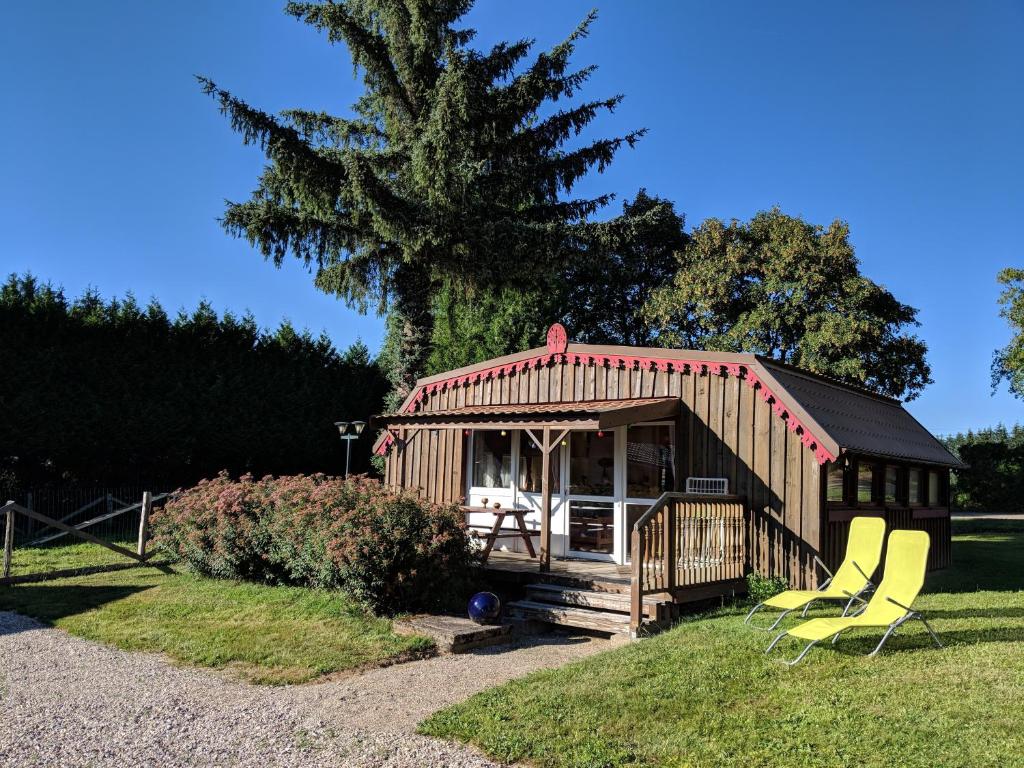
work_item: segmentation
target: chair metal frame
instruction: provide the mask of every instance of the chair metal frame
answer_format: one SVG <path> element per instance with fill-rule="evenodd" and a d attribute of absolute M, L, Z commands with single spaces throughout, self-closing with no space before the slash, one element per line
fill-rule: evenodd
<path fill-rule="evenodd" d="M 908 621 L 916 619 L 922 622 L 931 638 L 939 649 L 943 648 L 944 646 L 936 633 L 922 613 L 887 596 L 885 599 L 903 609 L 907 612 L 901 617 L 889 624 L 877 646 L 866 656 L 874 657 L 879 653 L 889 638 L 895 633 L 896 629 Z M 821 640 L 814 640 L 809 642 L 803 650 L 791 661 L 782 660 L 789 666 L 793 666 L 800 662 L 807 654 Z M 788 632 L 788 630 L 777 635 L 765 651 L 767 655 Z M 835 633 L 830 643 L 835 645 L 843 632 L 857 627 L 846 627 Z"/>
<path fill-rule="evenodd" d="M 876 587 L 855 560 L 851 562 L 865 579 L 866 585 L 855 594 L 843 591 L 849 597 L 841 615 L 846 618 L 855 601 L 860 603 L 859 610 L 851 615 L 857 615 L 867 604 L 864 596 L 871 593 Z M 777 628 L 784 618 L 791 613 L 801 608 L 798 607 L 784 610 L 770 626 L 761 626 L 750 624 L 751 619 L 757 611 L 763 607 L 766 601 L 762 601 L 753 607 L 744 619 L 744 623 L 756 629 L 767 631 L 771 631 Z M 834 578 L 833 574 L 816 554 L 813 559 L 829 577 L 814 591 L 825 591 Z M 813 602 L 818 602 L 822 598 L 812 598 L 803 607 L 801 616 L 805 618 Z"/>

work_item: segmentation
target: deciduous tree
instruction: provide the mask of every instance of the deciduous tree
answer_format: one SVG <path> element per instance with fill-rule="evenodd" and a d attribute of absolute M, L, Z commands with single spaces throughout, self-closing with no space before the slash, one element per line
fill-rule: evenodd
<path fill-rule="evenodd" d="M 1006 381 L 1010 392 L 1017 398 L 1024 397 L 1024 270 L 1015 268 L 1007 268 L 998 273 L 997 280 L 1004 288 L 999 298 L 1000 314 L 1008 323 L 1014 335 L 1006 346 L 995 351 L 992 366 L 992 386 L 994 391 L 1002 381 Z"/>
<path fill-rule="evenodd" d="M 895 397 L 911 400 L 931 381 L 924 342 L 910 331 L 917 325 L 917 310 L 898 301 L 888 290 L 861 274 L 845 222 L 837 221 L 824 228 L 774 210 L 760 213 L 745 223 L 709 219 L 693 232 L 671 284 L 655 292 L 646 311 L 660 329 L 659 344 L 700 349 L 757 353 Z"/>

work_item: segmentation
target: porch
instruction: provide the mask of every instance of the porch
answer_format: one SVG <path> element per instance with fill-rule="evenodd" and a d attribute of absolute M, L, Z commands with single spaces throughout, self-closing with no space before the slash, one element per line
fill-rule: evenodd
<path fill-rule="evenodd" d="M 680 398 L 670 396 L 564 403 L 481 405 L 383 417 L 401 457 L 413 440 L 429 448 L 410 462 L 400 457 L 391 473 L 399 486 L 408 487 L 408 473 L 417 478 L 453 477 L 469 526 L 482 537 L 488 577 L 524 588 L 529 598 L 511 606 L 546 621 L 634 634 L 645 624 L 667 622 L 681 603 L 727 595 L 741 588 L 746 566 L 745 500 L 734 496 L 686 494 L 679 490 L 693 479 L 683 473 Z M 715 478 L 711 485 L 727 486 L 727 478 Z"/>
<path fill-rule="evenodd" d="M 671 492 L 663 494 L 634 524 L 630 533 L 632 560 L 626 564 L 583 558 L 553 558 L 541 569 L 537 559 L 522 551 L 493 550 L 483 568 L 488 579 L 523 591 L 526 597 L 508 605 L 513 616 L 634 636 L 646 629 L 664 628 L 678 617 L 680 604 L 727 597 L 743 591 L 746 569 L 746 503 L 736 496 L 687 494 Z"/>

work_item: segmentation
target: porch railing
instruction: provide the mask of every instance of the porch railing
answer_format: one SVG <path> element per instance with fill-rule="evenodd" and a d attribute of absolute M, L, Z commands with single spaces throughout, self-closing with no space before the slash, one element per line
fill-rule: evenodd
<path fill-rule="evenodd" d="M 728 495 L 704 495 L 670 492 L 662 495 L 635 523 L 631 532 L 631 629 L 634 633 L 639 629 L 643 614 L 643 599 L 645 595 L 664 593 L 673 596 L 680 590 L 694 586 L 743 578 L 745 567 L 745 503 L 741 497 Z"/>

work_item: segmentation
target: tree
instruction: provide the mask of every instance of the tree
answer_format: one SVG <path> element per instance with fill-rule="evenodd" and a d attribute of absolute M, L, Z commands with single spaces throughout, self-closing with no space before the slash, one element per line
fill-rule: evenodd
<path fill-rule="evenodd" d="M 484 288 L 466 291 L 453 284 L 441 285 L 432 302 L 433 326 L 431 351 L 427 367 L 428 373 L 437 373 L 543 344 L 547 329 L 554 320 L 566 325 L 573 340 L 586 343 L 645 345 L 654 343 L 656 330 L 642 311 L 650 292 L 672 280 L 677 264 L 675 253 L 687 244 L 683 216 L 675 212 L 672 202 L 648 195 L 642 188 L 632 201 L 625 201 L 621 215 L 606 222 L 587 243 L 585 256 L 560 265 L 534 287 L 506 286 L 497 290 Z M 398 329 L 390 328 L 389 339 L 393 339 Z"/>
<path fill-rule="evenodd" d="M 1008 322 L 1013 332 L 1012 340 L 1004 347 L 994 352 L 992 366 L 992 387 L 994 391 L 1002 381 L 1006 380 L 1010 392 L 1017 398 L 1024 397 L 1024 270 L 1015 268 L 1006 268 L 998 274 L 997 281 L 1005 287 L 998 300 L 1000 307 L 1000 316 Z"/>
<path fill-rule="evenodd" d="M 132 298 L 104 300 L 94 290 L 70 302 L 60 290 L 32 278 L 12 276 L 0 286 L 0 359 L 17 362 L 17 374 L 0 378 L 0 486 L 33 485 L 51 482 L 91 484 L 149 482 L 166 488 L 189 484 L 226 468 L 233 473 L 339 472 L 344 465 L 344 449 L 332 424 L 335 420 L 364 418 L 379 411 L 387 384 L 360 341 L 340 354 L 326 336 L 314 336 L 285 322 L 273 331 L 261 330 L 251 316 L 220 315 L 206 302 L 171 319 L 155 300 L 143 308 Z M 353 445 L 353 466 L 357 472 L 368 468 L 370 438 Z"/>
<path fill-rule="evenodd" d="M 684 230 L 684 217 L 676 212 L 671 201 L 651 196 L 642 188 L 633 200 L 624 202 L 622 215 L 611 221 L 594 247 L 590 258 L 570 262 L 560 277 L 562 292 L 560 306 L 562 319 L 573 339 L 584 343 L 647 346 L 656 343 L 657 329 L 643 309 L 651 293 L 670 283 L 678 265 L 677 254 L 685 248 L 688 238 Z"/>
<path fill-rule="evenodd" d="M 471 0 L 349 0 L 335 3 L 288 3 L 286 12 L 326 34 L 329 43 L 345 43 L 366 90 L 346 118 L 297 108 L 273 117 L 200 77 L 204 90 L 215 97 L 244 142 L 258 144 L 270 160 L 250 201 L 228 204 L 223 223 L 228 232 L 247 239 L 278 265 L 291 253 L 313 270 L 317 287 L 362 310 L 392 311 L 397 335 L 394 363 L 401 396 L 425 369 L 433 323 L 431 303 L 436 286 L 452 284 L 495 290 L 551 273 L 551 265 L 571 259 L 594 230 L 587 218 L 611 197 L 570 198 L 575 183 L 592 169 L 604 170 L 623 143 L 632 145 L 644 131 L 567 146 L 600 113 L 615 110 L 621 95 L 555 109 L 555 103 L 575 96 L 595 68 L 570 69 L 570 56 L 595 17 L 592 13 L 565 41 L 523 67 L 534 41 L 501 42 L 485 52 L 469 47 L 475 32 L 455 27 L 472 5 Z"/>
<path fill-rule="evenodd" d="M 835 221 L 827 228 L 811 224 L 775 209 L 757 214 L 750 222 L 727 224 L 711 218 L 693 232 L 671 284 L 655 292 L 645 311 L 660 329 L 659 344 L 701 349 L 758 353 L 894 397 L 913 399 L 931 381 L 925 343 L 907 330 L 917 325 L 917 310 L 898 301 L 889 291 L 860 274 L 846 223 Z"/>

